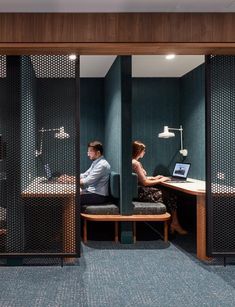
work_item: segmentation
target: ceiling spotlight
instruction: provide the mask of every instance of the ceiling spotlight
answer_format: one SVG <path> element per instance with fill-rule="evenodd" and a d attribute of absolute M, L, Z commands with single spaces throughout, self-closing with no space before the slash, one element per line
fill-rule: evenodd
<path fill-rule="evenodd" d="M 69 59 L 72 60 L 76 60 L 77 56 L 75 54 L 71 54 L 70 56 L 69 54 Z"/>
<path fill-rule="evenodd" d="M 165 58 L 168 60 L 171 60 L 175 58 L 175 54 L 169 54 L 168 56 L 167 54 Z"/>

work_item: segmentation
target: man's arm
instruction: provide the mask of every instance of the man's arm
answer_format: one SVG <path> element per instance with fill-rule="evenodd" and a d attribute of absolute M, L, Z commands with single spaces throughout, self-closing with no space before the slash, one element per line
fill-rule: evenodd
<path fill-rule="evenodd" d="M 88 176 L 92 167 L 92 165 L 91 165 L 86 172 L 80 174 L 80 178 L 84 178 Z"/>
<path fill-rule="evenodd" d="M 106 168 L 104 164 L 99 163 L 90 171 L 89 175 L 84 178 L 81 178 L 80 180 L 80 184 L 85 187 L 87 187 L 92 184 L 96 182 L 105 175 L 106 172 Z"/>
<path fill-rule="evenodd" d="M 63 175 L 62 175 L 58 178 L 58 182 L 61 183 L 76 183 L 76 177 L 74 176 L 70 176 L 66 174 Z M 88 176 L 91 169 L 91 165 L 90 168 L 84 173 L 80 174 L 80 179 L 83 178 L 86 178 Z M 80 184 L 81 184 L 81 180 L 80 180 Z"/>

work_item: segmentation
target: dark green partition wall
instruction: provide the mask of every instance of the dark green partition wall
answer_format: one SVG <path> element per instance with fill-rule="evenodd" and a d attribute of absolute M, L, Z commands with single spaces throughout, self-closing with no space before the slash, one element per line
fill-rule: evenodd
<path fill-rule="evenodd" d="M 120 187 L 120 210 L 121 214 L 132 214 L 131 165 L 131 100 L 132 102 L 131 95 L 131 57 L 125 56 L 121 57 L 117 57 L 105 79 L 105 138 L 106 154 L 107 158 L 111 164 L 113 170 L 119 173 L 121 178 Z M 132 231 L 129 223 L 122 224 L 121 233 L 121 241 L 124 243 L 128 243 L 132 242 Z"/>
<path fill-rule="evenodd" d="M 119 174 L 121 171 L 121 58 L 117 57 L 105 78 L 104 88 L 105 98 L 105 108 L 104 112 L 105 116 L 105 137 L 106 157 L 111 165 L 112 169 Z"/>
<path fill-rule="evenodd" d="M 190 177 L 198 179 L 205 180 L 205 65 L 203 64 L 201 65 L 185 75 L 180 79 L 180 122 L 183 126 L 184 132 L 184 147 L 188 149 L 188 155 L 185 161 L 191 162 Z"/>

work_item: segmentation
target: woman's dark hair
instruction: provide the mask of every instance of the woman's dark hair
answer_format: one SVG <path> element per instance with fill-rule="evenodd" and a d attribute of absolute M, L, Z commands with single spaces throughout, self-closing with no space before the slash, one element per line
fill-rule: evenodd
<path fill-rule="evenodd" d="M 98 151 L 100 151 L 101 155 L 103 155 L 103 146 L 101 142 L 97 141 L 93 141 L 89 143 L 88 144 L 88 148 L 91 147 L 97 152 Z"/>
<path fill-rule="evenodd" d="M 136 159 L 141 152 L 146 148 L 145 144 L 141 143 L 143 142 L 137 141 L 133 141 L 132 146 L 132 158 L 135 159 Z"/>

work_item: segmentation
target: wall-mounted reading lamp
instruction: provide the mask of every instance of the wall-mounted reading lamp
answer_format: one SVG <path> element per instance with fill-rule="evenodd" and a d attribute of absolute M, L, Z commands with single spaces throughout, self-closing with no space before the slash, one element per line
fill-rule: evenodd
<path fill-rule="evenodd" d="M 54 137 L 58 139 L 63 139 L 68 138 L 70 137 L 68 133 L 65 132 L 64 127 L 60 127 L 60 128 L 47 129 L 41 128 L 43 129 L 39 130 L 40 136 L 40 146 L 38 151 L 37 149 L 35 153 L 36 157 L 42 155 L 43 149 L 43 141 L 44 133 L 47 132 L 55 132 Z"/>
<path fill-rule="evenodd" d="M 169 130 L 173 130 L 180 131 L 181 145 L 180 154 L 184 156 L 187 156 L 188 152 L 188 150 L 186 149 L 184 149 L 183 144 L 183 129 L 181 124 L 180 127 L 181 128 L 169 128 L 168 126 L 164 126 L 164 130 L 163 132 L 158 134 L 158 137 L 161 138 L 168 138 L 176 136 L 174 132 L 170 132 Z"/>

